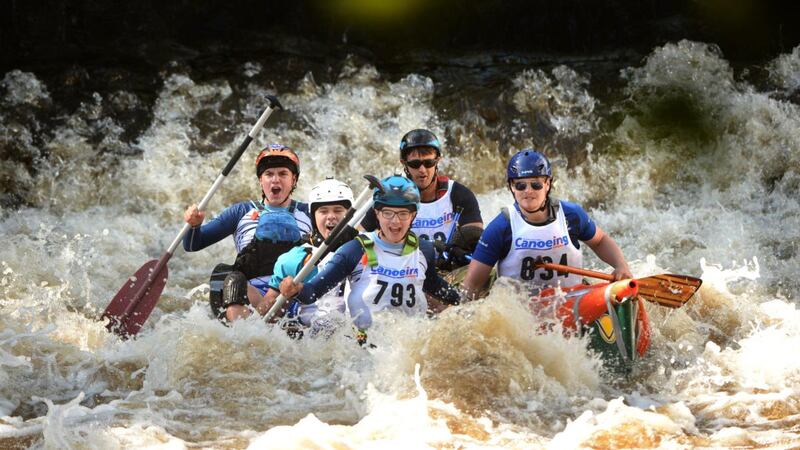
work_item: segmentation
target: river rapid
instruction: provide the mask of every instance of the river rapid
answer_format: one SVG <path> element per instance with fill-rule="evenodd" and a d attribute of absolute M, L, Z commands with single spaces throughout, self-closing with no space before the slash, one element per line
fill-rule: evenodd
<path fill-rule="evenodd" d="M 712 45 L 682 40 L 657 47 L 642 59 L 621 55 L 558 59 L 520 55 L 473 55 L 433 62 L 435 56 L 419 55 L 410 63 L 379 66 L 365 57 L 351 56 L 331 63 L 284 54 L 271 59 L 226 62 L 203 71 L 176 61 L 151 74 L 75 67 L 56 74 L 13 70 L 0 75 L 0 145 L 1 155 L 0 258 L 0 448 L 554 448 L 798 448 L 800 442 L 800 328 L 798 263 L 800 258 L 800 47 L 759 65 L 733 64 Z M 304 199 L 311 186 L 329 174 L 351 182 L 358 193 L 366 173 L 385 176 L 399 170 L 397 145 L 405 130 L 430 127 L 444 142 L 443 172 L 474 189 L 487 224 L 512 198 L 504 186 L 505 163 L 513 152 L 531 145 L 543 150 L 554 161 L 555 196 L 582 204 L 593 219 L 620 244 L 636 277 L 668 272 L 702 277 L 704 285 L 685 307 L 671 311 L 648 303 L 654 334 L 651 350 L 628 379 L 610 377 L 580 338 L 534 332 L 542 326 L 513 287 L 499 283 L 485 300 L 449 309 L 433 320 L 388 317 L 369 333 L 375 348 L 359 348 L 347 326 L 328 339 L 295 340 L 253 318 L 226 327 L 209 315 L 206 280 L 213 266 L 235 256 L 230 238 L 197 254 L 177 249 L 162 298 L 137 339 L 124 341 L 107 332 L 99 316 L 125 280 L 149 259 L 160 257 L 180 229 L 185 206 L 198 202 L 265 107 L 267 94 L 277 95 L 286 109 L 275 113 L 208 206 L 212 215 L 237 201 L 258 196 L 253 160 L 259 146 L 278 141 L 299 151 L 302 167 L 296 198 Z M 585 251 L 587 268 L 609 269 L 589 251 Z"/>

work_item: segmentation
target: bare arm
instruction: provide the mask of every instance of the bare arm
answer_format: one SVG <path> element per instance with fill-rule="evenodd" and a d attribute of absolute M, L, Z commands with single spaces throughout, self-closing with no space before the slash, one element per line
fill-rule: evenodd
<path fill-rule="evenodd" d="M 274 304 L 279 294 L 279 292 L 273 289 L 268 289 L 264 296 L 253 303 L 254 307 L 261 316 L 264 316 L 271 308 Z M 276 314 L 272 317 L 271 322 L 275 322 L 282 317 L 286 312 L 286 308 L 284 304 L 284 307 Z"/>
<path fill-rule="evenodd" d="M 489 279 L 492 267 L 474 259 L 469 263 L 467 274 L 462 284 L 462 287 L 464 291 L 463 300 L 468 301 L 474 300 L 481 296 Z"/>
<path fill-rule="evenodd" d="M 594 237 L 585 243 L 595 252 L 596 255 L 602 260 L 610 265 L 614 268 L 613 274 L 616 280 L 634 278 L 630 270 L 623 254 L 620 248 L 614 240 L 601 229 L 598 226 Z"/>

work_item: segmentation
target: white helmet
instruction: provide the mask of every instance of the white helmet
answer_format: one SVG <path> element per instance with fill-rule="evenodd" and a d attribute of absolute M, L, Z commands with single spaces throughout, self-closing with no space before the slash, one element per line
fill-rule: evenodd
<path fill-rule="evenodd" d="M 354 202 L 353 192 L 347 184 L 337 180 L 332 177 L 329 177 L 324 180 L 313 187 L 310 192 L 309 199 L 309 206 L 310 212 L 313 218 L 316 208 L 324 204 L 333 203 L 341 204 L 347 208 L 351 207 Z"/>

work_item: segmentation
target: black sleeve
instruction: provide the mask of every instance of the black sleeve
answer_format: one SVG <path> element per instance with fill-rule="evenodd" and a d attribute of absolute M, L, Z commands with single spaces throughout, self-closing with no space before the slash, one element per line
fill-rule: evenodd
<path fill-rule="evenodd" d="M 483 223 L 478 202 L 473 192 L 471 191 L 465 186 L 457 182 L 454 182 L 451 194 L 451 200 L 455 210 L 458 208 L 463 208 L 459 220 L 459 225 L 477 222 Z"/>
<path fill-rule="evenodd" d="M 435 261 L 435 254 L 433 244 L 427 240 L 421 240 L 419 245 L 421 250 L 427 261 L 427 268 L 425 273 L 426 277 L 423 284 L 423 291 L 432 296 L 447 304 L 456 305 L 460 303 L 460 295 L 457 289 L 452 287 L 440 276 L 436 270 Z"/>
<path fill-rule="evenodd" d="M 375 231 L 378 227 L 378 223 L 377 218 L 375 214 L 375 209 L 370 208 L 366 213 L 360 224 L 364 229 L 366 231 Z"/>

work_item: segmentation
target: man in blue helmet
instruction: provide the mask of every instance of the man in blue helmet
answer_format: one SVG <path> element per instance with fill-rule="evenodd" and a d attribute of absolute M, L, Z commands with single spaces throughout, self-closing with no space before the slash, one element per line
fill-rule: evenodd
<path fill-rule="evenodd" d="M 420 192 L 421 202 L 411 229 L 422 239 L 436 241 L 436 247 L 442 255 L 446 254 L 451 257 L 447 260 L 439 258 L 439 267 L 450 270 L 469 263 L 462 255 L 473 251 L 483 228 L 480 210 L 476 197 L 467 187 L 439 173 L 438 164 L 441 158 L 441 147 L 439 139 L 430 131 L 425 129 L 414 129 L 405 134 L 400 143 L 400 161 L 403 165 L 407 177 L 413 180 Z M 368 213 L 361 224 L 364 229 L 370 231 L 375 230 L 378 225 L 376 215 Z"/>
<path fill-rule="evenodd" d="M 365 331 L 372 323 L 374 315 L 389 311 L 403 312 L 409 315 L 424 315 L 428 308 L 426 294 L 448 304 L 457 304 L 460 300 L 459 293 L 437 274 L 434 265 L 434 248 L 430 241 L 419 239 L 410 229 L 419 207 L 419 191 L 412 181 L 400 175 L 393 175 L 382 180 L 383 193 L 377 190 L 374 195 L 374 209 L 378 222 L 378 230 L 363 234 L 339 248 L 331 259 L 313 279 L 303 284 L 294 284 L 292 277 L 285 277 L 280 285 L 280 292 L 289 299 L 295 298 L 303 304 L 312 304 L 349 277 L 351 291 L 347 300 L 347 306 L 356 327 Z"/>
<path fill-rule="evenodd" d="M 549 198 L 553 182 L 551 165 L 544 155 L 532 149 L 525 149 L 515 154 L 508 163 L 507 174 L 508 187 L 514 197 L 515 203 L 501 210 L 484 231 L 474 252 L 463 285 L 468 297 L 473 298 L 483 289 L 489 278 L 492 267 L 497 264 L 497 275 L 518 279 L 539 286 L 572 286 L 583 281 L 577 275 L 544 269 L 533 269 L 537 259 L 577 267 L 582 267 L 581 241 L 594 251 L 599 258 L 614 268 L 613 274 L 617 280 L 633 278 L 620 247 L 591 220 L 583 209 L 577 204 Z"/>

